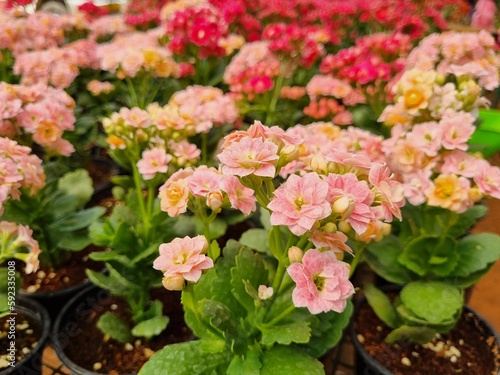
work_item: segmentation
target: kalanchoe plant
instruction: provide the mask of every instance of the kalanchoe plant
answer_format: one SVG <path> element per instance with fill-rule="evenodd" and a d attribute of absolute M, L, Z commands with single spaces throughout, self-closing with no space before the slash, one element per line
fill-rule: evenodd
<path fill-rule="evenodd" d="M 317 360 L 338 342 L 353 310 L 349 300 L 355 289 L 349 280 L 351 268 L 347 262 L 342 261 L 344 254 L 352 252 L 347 238 L 355 240 L 366 232 L 377 233 L 377 223 L 383 224 L 399 214 L 401 203 L 397 188 L 383 164 L 372 162 L 364 155 L 347 152 L 349 133 L 339 131 L 337 147 L 325 152 L 321 163 L 315 158 L 314 129 L 319 130 L 321 126 L 291 128 L 288 133 L 276 126 L 270 128 L 256 121 L 247 131 L 237 131 L 226 136 L 218 157 L 221 163 L 219 169 L 203 167 L 182 170 L 172 175 L 160 189 L 161 206 L 173 217 L 189 210 L 207 224 L 226 206 L 236 209 L 247 215 L 258 210 L 261 227 L 249 229 L 238 241 L 230 239 L 221 253 L 218 243 L 211 240 L 210 230 L 199 236 L 178 238 L 159 247 L 160 253 L 153 266 L 164 274 L 163 283 L 167 289 L 181 290 L 186 322 L 199 340 L 167 346 L 155 354 L 141 370 L 139 374 L 201 374 L 210 370 L 214 373 L 240 374 L 246 371 L 265 374 L 323 374 L 323 365 Z M 324 124 L 325 134 L 338 128 L 331 124 Z"/>
<path fill-rule="evenodd" d="M 86 170 L 76 170 L 65 174 L 61 177 L 53 171 L 50 164 L 42 168 L 42 162 L 37 156 L 30 154 L 31 150 L 27 147 L 18 145 L 15 141 L 4 138 L 0 138 L 2 157 L 7 173 L 3 176 L 2 189 L 3 194 L 7 199 L 0 203 L 1 219 L 29 227 L 33 232 L 33 237 L 38 241 L 41 251 L 40 260 L 43 265 L 49 267 L 56 267 L 68 259 L 71 251 L 79 251 L 92 243 L 88 234 L 88 226 L 104 213 L 105 209 L 101 207 L 85 208 L 93 193 L 92 181 Z"/>
<path fill-rule="evenodd" d="M 381 145 L 388 164 L 404 187 L 404 194 L 408 203 L 402 210 L 403 221 L 393 227 L 392 234 L 378 243 L 369 244 L 363 257 L 375 272 L 390 282 L 404 286 L 393 308 L 374 287 L 367 287 L 367 299 L 384 321 L 395 330 L 386 340 L 391 341 L 408 338 L 418 342 L 430 341 L 436 333 L 449 331 L 459 318 L 464 301 L 463 290 L 477 282 L 500 256 L 500 236 L 489 233 L 471 234 L 471 228 L 488 211 L 482 199 L 500 197 L 500 168 L 491 165 L 479 154 L 469 152 L 468 141 L 474 132 L 478 106 L 487 104 L 480 88 L 492 89 L 499 85 L 497 57 L 492 53 L 492 38 L 482 33 L 477 34 L 443 33 L 443 35 L 432 35 L 410 54 L 410 67 L 395 85 L 395 104 L 388 106 L 382 115 L 383 120 L 398 119 L 389 138 Z M 470 41 L 475 41 L 475 55 L 468 54 Z M 417 69 L 429 65 L 436 65 L 438 71 Z"/>

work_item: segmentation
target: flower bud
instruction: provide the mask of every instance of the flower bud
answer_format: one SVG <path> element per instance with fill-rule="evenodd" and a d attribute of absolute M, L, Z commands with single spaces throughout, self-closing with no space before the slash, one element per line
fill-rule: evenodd
<path fill-rule="evenodd" d="M 265 300 L 270 298 L 273 294 L 273 289 L 272 287 L 268 287 L 264 285 L 260 285 L 258 289 L 258 295 L 261 300 Z"/>
<path fill-rule="evenodd" d="M 207 206 L 211 208 L 212 211 L 216 212 L 220 212 L 223 201 L 223 196 L 221 191 L 215 191 L 217 192 L 212 192 L 208 194 L 206 202 Z"/>
<path fill-rule="evenodd" d="M 351 204 L 350 199 L 346 196 L 341 196 L 335 200 L 332 206 L 332 213 L 343 215 L 346 214 L 349 209 Z"/>
<path fill-rule="evenodd" d="M 301 262 L 302 258 L 304 254 L 302 250 L 299 248 L 295 246 L 293 246 L 288 249 L 288 257 L 290 261 L 290 263 Z"/>
<path fill-rule="evenodd" d="M 468 193 L 468 197 L 471 201 L 475 203 L 479 201 L 483 198 L 483 196 L 479 189 L 476 187 L 472 187 L 474 188 L 469 189 Z"/>
<path fill-rule="evenodd" d="M 184 283 L 185 279 L 181 276 L 172 276 L 168 277 L 164 277 L 162 280 L 162 283 L 164 287 L 168 290 L 170 290 L 175 291 L 173 290 L 182 291 L 184 288 Z"/>
<path fill-rule="evenodd" d="M 338 224 L 338 228 L 341 232 L 346 233 L 348 233 L 351 229 L 351 225 L 346 221 L 340 221 Z"/>
<path fill-rule="evenodd" d="M 312 170 L 313 171 L 318 173 L 319 174 L 328 174 L 328 166 L 325 160 L 321 155 L 317 154 L 313 155 L 310 162 L 310 166 Z"/>
<path fill-rule="evenodd" d="M 328 222 L 321 228 L 323 232 L 327 233 L 332 234 L 336 233 L 338 229 L 336 224 L 332 222 Z"/>

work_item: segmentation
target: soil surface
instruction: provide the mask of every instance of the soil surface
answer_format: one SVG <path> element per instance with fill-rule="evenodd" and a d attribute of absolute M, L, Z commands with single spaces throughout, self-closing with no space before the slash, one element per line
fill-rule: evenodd
<path fill-rule="evenodd" d="M 164 315 L 169 316 L 170 321 L 165 331 L 149 340 L 137 338 L 133 343 L 123 344 L 105 336 L 97 327 L 97 322 L 100 316 L 109 311 L 114 312 L 132 325 L 130 316 L 128 312 L 128 305 L 120 298 L 113 296 L 96 297 L 92 307 L 86 308 L 84 313 L 69 315 L 60 327 L 70 327 L 73 333 L 70 340 L 66 340 L 64 348 L 65 355 L 74 363 L 93 372 L 113 375 L 137 373 L 152 354 L 166 345 L 190 340 L 193 336 L 184 323 L 182 307 L 180 301 L 180 292 L 172 292 L 162 288 L 153 291 L 152 298 L 161 300 L 163 304 Z"/>
<path fill-rule="evenodd" d="M 355 317 L 354 324 L 357 337 L 367 352 L 381 364 L 396 375 L 428 375 L 432 374 L 447 375 L 463 374 L 470 375 L 497 375 L 500 367 L 500 351 L 495 338 L 474 314 L 465 310 L 455 327 L 447 334 L 443 334 L 424 346 L 410 343 L 386 344 L 384 340 L 390 330 L 375 314 L 367 303 L 363 303 Z"/>
<path fill-rule="evenodd" d="M 14 342 L 16 356 L 15 363 L 18 363 L 37 346 L 42 330 L 38 322 L 29 316 L 18 310 L 16 316 L 8 315 L 0 318 L 0 346 L 1 350 L 0 355 L 0 372 L 8 367 L 9 358 L 7 357 L 9 353 L 7 350 L 10 346 L 11 342 Z M 11 332 L 9 319 L 14 317 L 15 321 L 15 338 L 9 337 Z"/>
<path fill-rule="evenodd" d="M 87 277 L 84 271 L 88 268 L 96 271 L 100 271 L 104 269 L 104 263 L 91 260 L 88 256 L 91 252 L 103 250 L 99 247 L 95 246 L 90 246 L 78 252 L 72 252 L 70 257 L 67 262 L 56 268 L 40 266 L 37 272 L 29 274 L 23 273 L 23 278 L 22 289 L 29 293 L 44 292 L 53 292 L 65 289 L 69 287 L 87 282 Z"/>

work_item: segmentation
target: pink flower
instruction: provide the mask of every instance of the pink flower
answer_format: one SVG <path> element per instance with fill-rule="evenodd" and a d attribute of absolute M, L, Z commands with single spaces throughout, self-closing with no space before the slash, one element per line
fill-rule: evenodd
<path fill-rule="evenodd" d="M 256 199 L 253 194 L 253 190 L 246 187 L 241 184 L 237 177 L 229 175 L 224 175 L 221 184 L 221 189 L 227 193 L 229 200 L 231 204 L 232 208 L 240 210 L 244 215 L 248 215 L 252 212 L 256 210 Z"/>
<path fill-rule="evenodd" d="M 500 168 L 495 166 L 491 166 L 488 162 L 484 161 L 484 162 L 478 165 L 479 169 L 477 174 L 474 178 L 474 182 L 478 185 L 479 189 L 482 193 L 495 198 L 500 199 Z"/>
<path fill-rule="evenodd" d="M 337 260 L 334 253 L 330 251 L 325 252 L 321 252 L 316 249 L 311 249 L 305 253 L 301 263 L 296 262 L 291 264 L 287 270 L 291 278 L 297 284 L 292 294 L 292 298 L 293 302 L 296 307 L 307 307 L 310 313 L 317 314 L 330 311 L 341 312 L 345 309 L 347 300 L 354 292 L 354 288 L 349 279 L 349 268 L 347 264 Z"/>
<path fill-rule="evenodd" d="M 442 143 L 443 147 L 449 150 L 459 149 L 465 151 L 469 148 L 467 143 L 475 130 L 475 126 L 473 124 L 474 118 L 471 114 L 464 112 L 447 111 L 441 120 L 439 125 L 443 132 Z"/>
<path fill-rule="evenodd" d="M 169 243 L 162 243 L 159 248 L 160 256 L 153 262 L 153 268 L 162 271 L 166 279 L 181 277 L 188 281 L 197 282 L 201 276 L 202 271 L 214 267 L 213 260 L 204 254 L 208 248 L 208 244 L 207 239 L 200 235 L 193 238 L 187 236 L 183 238 L 176 238 Z"/>
<path fill-rule="evenodd" d="M 367 228 L 369 222 L 375 218 L 374 213 L 369 209 L 374 199 L 374 194 L 369 188 L 366 181 L 359 181 L 355 174 L 349 173 L 343 175 L 329 174 L 325 179 L 329 186 L 328 200 L 333 205 L 335 201 L 346 196 L 349 202 L 349 208 L 342 214 L 345 219 L 353 228 L 358 234 L 362 234 Z"/>
<path fill-rule="evenodd" d="M 159 147 L 155 147 L 149 150 L 145 150 L 142 155 L 142 159 L 137 162 L 137 166 L 140 174 L 143 176 L 144 180 L 149 180 L 154 178 L 157 173 L 166 173 L 168 170 L 168 164 L 171 160 L 172 156 L 166 153 L 165 149 Z"/>
<path fill-rule="evenodd" d="M 325 232 L 320 230 L 314 230 L 309 240 L 318 248 L 328 248 L 332 251 L 342 253 L 340 252 L 346 251 L 353 255 L 352 249 L 347 245 L 348 238 L 343 232 L 339 231 L 332 233 Z"/>
<path fill-rule="evenodd" d="M 243 177 L 253 174 L 257 176 L 274 178 L 276 171 L 276 165 L 279 158 L 277 154 L 278 147 L 274 143 L 257 138 L 244 137 L 237 142 L 231 144 L 218 155 L 218 157 L 222 163 L 222 170 L 224 174 L 234 175 Z"/>
<path fill-rule="evenodd" d="M 471 26 L 487 30 L 494 30 L 494 25 L 495 17 L 497 9 L 495 2 L 492 0 L 478 0 L 475 6 L 471 21 Z"/>
<path fill-rule="evenodd" d="M 331 214 L 331 207 L 327 200 L 328 192 L 328 184 L 323 181 L 317 173 L 313 172 L 300 177 L 296 175 L 291 175 L 274 193 L 275 196 L 268 205 L 268 209 L 272 211 L 270 219 L 272 225 L 284 225 L 288 226 L 291 232 L 299 236 L 312 229 L 318 221 L 325 218 Z"/>
<path fill-rule="evenodd" d="M 377 164 L 370 170 L 369 177 L 369 182 L 376 188 L 376 200 L 380 202 L 385 220 L 391 222 L 394 215 L 400 220 L 402 219 L 400 207 L 402 207 L 405 203 L 403 191 L 403 186 L 397 181 L 392 178 L 392 173 L 386 165 L 381 164 Z"/>
<path fill-rule="evenodd" d="M 209 194 L 220 191 L 220 182 L 222 177 L 220 173 L 214 168 L 209 168 L 203 165 L 195 170 L 191 176 L 188 181 L 188 185 L 191 192 L 194 197 L 208 197 Z"/>

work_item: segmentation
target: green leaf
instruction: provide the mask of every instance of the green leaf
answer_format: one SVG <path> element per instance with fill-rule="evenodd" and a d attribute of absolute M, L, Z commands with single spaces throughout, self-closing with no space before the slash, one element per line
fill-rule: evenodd
<path fill-rule="evenodd" d="M 262 365 L 259 356 L 259 351 L 250 349 L 250 350 L 246 352 L 244 356 L 234 356 L 231 362 L 228 367 L 227 371 L 227 375 L 260 375 L 260 369 Z"/>
<path fill-rule="evenodd" d="M 131 291 L 128 285 L 124 285 L 120 280 L 110 275 L 109 276 L 99 272 L 88 269 L 87 268 L 86 273 L 90 281 L 95 285 L 110 292 L 112 294 L 118 296 L 127 296 Z M 106 265 L 109 266 L 109 264 Z"/>
<path fill-rule="evenodd" d="M 219 257 L 221 253 L 221 250 L 219 245 L 217 241 L 215 240 L 213 240 L 210 245 L 209 249 L 208 250 L 208 256 L 215 262 Z"/>
<path fill-rule="evenodd" d="M 457 243 L 452 237 L 421 236 L 408 244 L 398 258 L 399 262 L 407 267 L 412 271 L 421 276 L 433 275 L 442 276 L 448 276 L 456 266 L 458 261 L 458 255 L 456 251 Z"/>
<path fill-rule="evenodd" d="M 94 191 L 93 187 L 93 183 L 91 178 L 87 170 L 83 169 L 79 169 L 67 173 L 61 177 L 58 181 L 58 188 L 63 191 L 67 194 L 73 197 L 73 199 L 78 201 L 78 206 L 83 207 L 90 199 Z"/>
<path fill-rule="evenodd" d="M 124 265 L 129 266 L 131 263 L 130 259 L 126 256 L 121 253 L 121 252 L 114 250 L 107 250 L 109 251 L 92 252 L 89 256 L 89 258 L 95 261 L 101 261 L 105 262 L 112 261 L 116 261 Z"/>
<path fill-rule="evenodd" d="M 232 313 L 227 306 L 217 301 L 206 299 L 202 301 L 202 312 L 205 317 L 209 320 L 211 325 L 223 334 L 224 337 L 232 340 L 236 339 L 240 336 L 238 330 L 238 325 Z"/>
<path fill-rule="evenodd" d="M 387 343 L 391 344 L 396 342 L 409 341 L 420 344 L 424 344 L 429 342 L 437 335 L 437 331 L 429 327 L 419 326 L 408 326 L 404 325 L 395 329 L 388 334 L 384 341 Z"/>
<path fill-rule="evenodd" d="M 256 228 L 252 228 L 243 233 L 239 240 L 240 243 L 258 251 L 264 253 L 269 253 L 269 231 L 265 229 Z"/>
<path fill-rule="evenodd" d="M 79 251 L 91 245 L 93 242 L 89 235 L 86 231 L 82 230 L 75 232 L 58 232 L 59 236 L 54 238 L 58 238 L 57 247 L 61 249 L 72 251 Z"/>
<path fill-rule="evenodd" d="M 488 209 L 486 205 L 482 204 L 477 204 L 472 207 L 463 213 L 458 215 L 458 218 L 455 224 L 454 224 L 449 228 L 448 235 L 452 237 L 456 238 L 463 235 L 468 230 L 481 218 L 486 215 Z"/>
<path fill-rule="evenodd" d="M 139 371 L 138 375 L 165 375 L 169 374 L 182 375 L 205 375 L 214 373 L 214 370 L 227 367 L 232 357 L 230 352 L 207 353 L 201 350 L 202 340 L 192 341 L 169 345 L 158 351 L 151 357 Z M 217 373 L 223 373 L 222 371 Z"/>
<path fill-rule="evenodd" d="M 133 336 L 141 337 L 145 337 L 147 340 L 163 332 L 166 328 L 170 320 L 168 316 L 156 316 L 152 318 L 141 322 L 134 326 L 131 332 Z"/>
<path fill-rule="evenodd" d="M 453 276 L 466 277 L 472 274 L 482 271 L 486 272 L 489 268 L 488 266 L 495 262 L 500 256 L 500 236 L 492 233 L 482 233 L 469 235 L 458 242 L 457 253 L 459 258 L 457 266 L 452 273 Z"/>
<path fill-rule="evenodd" d="M 307 343 L 311 336 L 311 329 L 309 322 L 301 321 L 302 322 L 297 322 L 285 324 L 277 326 L 273 326 L 262 330 L 262 337 L 261 341 L 263 345 L 271 345 L 275 343 L 286 345 L 290 345 L 292 342 L 299 343 Z"/>
<path fill-rule="evenodd" d="M 226 233 L 227 228 L 227 224 L 222 218 L 216 217 L 209 225 L 209 233 L 210 239 L 216 239 L 222 236 Z M 202 221 L 197 216 L 194 219 L 195 228 L 197 233 L 204 233 L 204 225 Z"/>
<path fill-rule="evenodd" d="M 382 241 L 371 243 L 363 254 L 363 260 L 366 261 L 372 270 L 387 281 L 400 285 L 403 285 L 417 278 L 415 274 L 401 264 L 398 259 L 403 250 L 403 245 L 399 238 L 393 235 L 390 235 L 383 238 Z"/>
<path fill-rule="evenodd" d="M 440 324 L 454 318 L 461 310 L 463 303 L 463 297 L 460 289 L 452 285 L 446 283 L 435 281 L 418 281 L 407 284 L 401 291 L 400 295 L 402 303 L 418 317 L 425 320 L 431 324 Z"/>
<path fill-rule="evenodd" d="M 94 207 L 91 208 L 72 213 L 68 215 L 63 217 L 50 225 L 49 228 L 52 229 L 56 229 L 62 232 L 69 232 L 89 227 L 89 226 L 104 214 L 106 210 L 104 207 Z"/>
<path fill-rule="evenodd" d="M 262 366 L 261 375 L 324 375 L 323 365 L 316 359 L 310 356 L 299 349 L 287 346 L 275 346 L 264 352 L 261 358 L 262 362 Z"/>
<path fill-rule="evenodd" d="M 399 326 L 400 323 L 396 312 L 389 297 L 383 292 L 377 288 L 372 284 L 366 284 L 363 289 L 366 298 L 368 303 L 372 308 L 376 314 L 385 324 L 391 328 L 395 328 Z"/>
<path fill-rule="evenodd" d="M 272 226 L 270 222 L 270 213 L 268 210 L 264 209 L 260 209 L 260 221 L 265 230 L 266 230 L 269 232 L 272 228 Z"/>
<path fill-rule="evenodd" d="M 129 325 L 117 315 L 111 312 L 105 312 L 99 319 L 97 323 L 97 327 L 105 334 L 118 341 L 124 343 L 130 342 L 133 340 L 133 336 L 131 334 Z"/>
<path fill-rule="evenodd" d="M 240 254 L 236 258 L 236 266 L 231 271 L 231 284 L 234 296 L 245 308 L 249 312 L 254 312 L 255 307 L 253 298 L 246 291 L 245 280 L 256 289 L 261 285 L 267 284 L 267 279 L 268 275 L 261 256 L 255 253 L 249 249 L 244 247 L 240 250 Z"/>

